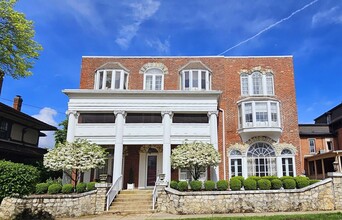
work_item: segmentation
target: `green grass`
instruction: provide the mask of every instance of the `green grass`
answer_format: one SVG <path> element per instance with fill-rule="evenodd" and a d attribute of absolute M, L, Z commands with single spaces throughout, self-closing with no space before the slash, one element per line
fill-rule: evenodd
<path fill-rule="evenodd" d="M 264 216 L 259 216 L 239 217 L 218 217 L 198 218 L 183 218 L 188 220 L 190 219 L 205 220 L 223 220 L 227 219 L 232 220 L 245 220 L 249 219 L 258 220 L 312 220 L 310 219 L 319 220 L 342 220 L 342 212 L 337 212 L 339 213 L 331 213 L 311 214 L 302 214 L 296 215 L 298 214 L 288 215 L 284 215 Z"/>

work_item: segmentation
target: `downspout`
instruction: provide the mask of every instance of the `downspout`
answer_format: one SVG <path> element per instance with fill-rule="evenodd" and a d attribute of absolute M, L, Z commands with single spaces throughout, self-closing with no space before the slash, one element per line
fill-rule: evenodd
<path fill-rule="evenodd" d="M 226 180 L 226 153 L 225 144 L 226 146 L 225 139 L 225 113 L 224 109 L 219 108 L 219 111 L 222 112 L 222 144 L 223 160 L 223 166 L 224 180 Z"/>

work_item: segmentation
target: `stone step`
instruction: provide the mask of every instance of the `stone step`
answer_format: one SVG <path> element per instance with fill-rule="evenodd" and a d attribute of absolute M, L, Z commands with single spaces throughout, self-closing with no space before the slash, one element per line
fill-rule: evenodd
<path fill-rule="evenodd" d="M 152 201 L 152 197 L 145 197 L 147 198 L 143 197 L 144 198 L 138 197 L 128 197 L 130 198 L 124 197 L 116 197 L 114 201 L 117 202 L 132 202 L 136 201 L 140 203 L 144 202 L 148 203 L 146 202 L 150 202 Z"/>
<path fill-rule="evenodd" d="M 134 204 L 118 204 L 116 203 L 111 206 L 110 207 L 111 210 L 115 210 L 113 209 L 120 210 L 147 210 L 152 208 L 152 205 L 150 204 L 139 204 L 139 205 L 132 203 Z"/>
<path fill-rule="evenodd" d="M 111 213 L 119 215 L 121 214 L 125 215 L 136 214 L 147 214 L 155 212 L 151 209 L 141 210 L 117 210 L 113 209 L 115 210 L 109 210 L 108 213 Z"/>
<path fill-rule="evenodd" d="M 152 190 L 123 190 L 119 193 L 122 194 L 126 194 L 124 195 L 128 194 L 132 194 L 145 195 L 152 195 Z"/>

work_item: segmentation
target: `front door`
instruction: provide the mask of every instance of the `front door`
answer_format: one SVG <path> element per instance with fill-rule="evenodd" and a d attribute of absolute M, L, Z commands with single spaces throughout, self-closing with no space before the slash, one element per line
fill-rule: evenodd
<path fill-rule="evenodd" d="M 147 186 L 154 186 L 155 184 L 157 172 L 157 155 L 148 155 L 147 160 Z"/>

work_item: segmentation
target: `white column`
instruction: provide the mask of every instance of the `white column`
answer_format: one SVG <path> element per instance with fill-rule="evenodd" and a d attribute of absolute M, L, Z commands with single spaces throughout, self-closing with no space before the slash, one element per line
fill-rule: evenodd
<path fill-rule="evenodd" d="M 67 142 L 73 142 L 74 140 L 75 132 L 76 122 L 77 124 L 78 113 L 75 111 L 67 110 L 66 113 L 68 116 L 68 123 L 67 138 Z"/>
<path fill-rule="evenodd" d="M 217 121 L 218 111 L 212 111 L 208 112 L 208 113 L 210 129 L 210 142 L 218 152 L 218 142 L 217 125 Z M 215 182 L 219 180 L 219 168 L 218 166 L 216 167 L 211 167 L 211 180 L 215 181 Z"/>
<path fill-rule="evenodd" d="M 282 158 L 278 156 L 277 158 L 276 156 L 276 163 L 277 171 L 277 175 L 278 177 L 282 177 L 283 176 L 282 163 Z"/>
<path fill-rule="evenodd" d="M 123 137 L 124 121 L 126 114 L 124 111 L 114 111 L 114 112 L 116 119 L 115 118 L 116 131 L 114 155 L 114 159 L 113 176 L 113 181 L 114 181 L 122 175 L 122 171 L 123 153 Z"/>
<path fill-rule="evenodd" d="M 164 111 L 162 112 L 161 112 L 163 120 L 162 119 L 163 127 L 163 166 L 162 164 L 163 170 L 163 174 L 165 174 L 165 180 L 168 182 L 172 181 L 171 180 L 171 159 L 170 161 L 171 155 L 171 127 L 172 115 L 173 115 L 171 111 Z"/>

